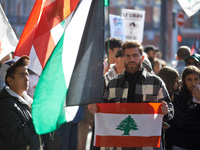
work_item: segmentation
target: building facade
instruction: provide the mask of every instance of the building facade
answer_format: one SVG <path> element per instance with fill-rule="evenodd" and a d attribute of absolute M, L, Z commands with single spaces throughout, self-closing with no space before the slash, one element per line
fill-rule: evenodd
<path fill-rule="evenodd" d="M 190 47 L 192 47 L 196 39 L 200 41 L 198 38 L 200 34 L 200 11 L 196 13 L 196 14 L 189 18 L 187 16 L 182 9 L 177 0 L 167 0 L 167 10 L 166 14 L 167 18 L 165 22 L 166 26 L 166 36 L 165 34 L 166 42 L 166 51 L 167 56 L 165 57 L 167 62 L 169 62 L 175 59 L 175 55 L 177 50 L 180 45 L 186 45 Z M 109 13 L 121 16 L 121 11 L 123 8 L 128 9 L 145 10 L 145 22 L 144 26 L 143 45 L 150 44 L 152 44 L 159 47 L 161 37 L 160 37 L 161 15 L 161 6 L 162 0 L 110 0 L 110 8 Z M 183 26 L 179 27 L 177 23 L 176 24 L 176 19 L 179 12 L 183 12 L 185 17 L 185 21 Z M 177 35 L 181 35 L 182 39 L 180 43 L 177 40 Z"/>
<path fill-rule="evenodd" d="M 19 39 L 26 23 L 30 14 L 32 9 L 35 2 L 35 0 L 0 0 L 0 2 L 9 21 L 16 34 L 18 38 Z"/>

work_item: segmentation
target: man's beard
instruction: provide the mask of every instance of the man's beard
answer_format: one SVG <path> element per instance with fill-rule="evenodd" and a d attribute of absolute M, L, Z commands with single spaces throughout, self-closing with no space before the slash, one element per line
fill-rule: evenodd
<path fill-rule="evenodd" d="M 138 64 L 135 62 L 130 62 L 127 64 L 125 64 L 126 71 L 130 73 L 134 73 L 140 70 L 142 63 L 142 59 Z M 128 65 L 129 63 L 134 63 L 138 66 L 134 66 L 128 67 Z"/>
<path fill-rule="evenodd" d="M 153 62 L 154 60 L 154 58 L 152 57 L 150 57 L 148 58 L 150 62 Z"/>

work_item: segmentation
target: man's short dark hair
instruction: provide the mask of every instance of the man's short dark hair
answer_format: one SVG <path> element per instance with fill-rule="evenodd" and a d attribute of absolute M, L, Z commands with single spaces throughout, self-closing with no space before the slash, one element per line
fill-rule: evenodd
<path fill-rule="evenodd" d="M 14 76 L 16 72 L 16 69 L 21 66 L 24 67 L 24 66 L 28 66 L 30 62 L 29 58 L 27 57 L 28 58 L 24 57 L 21 57 L 21 58 L 12 64 L 11 63 L 11 67 L 9 68 L 8 68 L 5 79 L 6 84 L 9 85 L 7 81 L 8 76 L 9 77 L 14 79 Z"/>
<path fill-rule="evenodd" d="M 138 48 L 139 50 L 139 52 L 142 56 L 143 54 L 143 47 L 141 43 L 135 40 L 131 40 L 133 41 L 127 41 L 122 44 L 122 51 L 124 56 L 125 53 L 125 49 L 130 48 Z"/>
<path fill-rule="evenodd" d="M 105 49 L 107 54 L 108 54 L 108 50 L 111 49 L 113 52 L 114 48 L 119 47 L 120 48 L 122 44 L 123 43 L 121 39 L 115 38 L 108 38 L 110 39 L 106 39 L 105 44 Z M 109 49 L 108 47 L 109 45 Z"/>
<path fill-rule="evenodd" d="M 158 52 L 159 51 L 158 47 L 156 47 L 153 45 L 146 45 L 144 48 L 144 52 L 147 53 L 151 52 L 149 51 L 154 51 Z"/>
<path fill-rule="evenodd" d="M 178 48 L 177 55 L 178 56 L 180 60 L 184 60 L 185 57 L 190 55 L 191 51 L 191 49 L 187 46 L 181 46 Z"/>

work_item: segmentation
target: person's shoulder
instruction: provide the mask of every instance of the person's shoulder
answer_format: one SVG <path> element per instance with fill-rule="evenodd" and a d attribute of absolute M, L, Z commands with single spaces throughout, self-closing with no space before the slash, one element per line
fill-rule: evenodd
<path fill-rule="evenodd" d="M 1 91 L 0 98 L 0 108 L 7 106 L 8 106 L 12 103 L 14 103 L 14 98 L 11 96 L 9 94 L 6 90 L 5 88 Z"/>
<path fill-rule="evenodd" d="M 124 73 L 120 74 L 118 74 L 109 81 L 109 85 L 114 85 L 118 83 L 120 83 L 124 81 Z"/>
<path fill-rule="evenodd" d="M 146 75 L 146 79 L 148 80 L 152 80 L 160 82 L 162 82 L 162 79 L 158 76 L 154 74 L 147 72 Z"/>
<path fill-rule="evenodd" d="M 164 87 L 166 86 L 163 80 L 158 76 L 154 74 L 149 73 L 148 72 L 145 80 L 147 80 L 145 82 L 149 84 L 151 84 L 155 86 Z"/>
<path fill-rule="evenodd" d="M 5 86 L 0 92 L 0 99 L 2 99 L 8 95 L 7 90 L 6 92 Z"/>
<path fill-rule="evenodd" d="M 178 90 L 174 92 L 174 98 L 176 98 L 181 97 L 180 90 L 179 92 Z"/>
<path fill-rule="evenodd" d="M 104 77 L 114 78 L 112 77 L 116 76 L 116 73 L 114 69 L 112 68 L 111 68 L 105 73 Z"/>
<path fill-rule="evenodd" d="M 9 93 L 6 88 L 7 87 L 4 87 L 0 94 L 0 101 L 3 100 L 15 100 L 16 98 L 9 94 Z"/>
<path fill-rule="evenodd" d="M 184 102 L 186 97 L 184 97 L 179 91 L 175 91 L 177 92 L 174 92 L 174 96 L 173 101 L 172 101 L 174 105 L 177 105 L 178 103 L 178 105 L 186 103 Z"/>

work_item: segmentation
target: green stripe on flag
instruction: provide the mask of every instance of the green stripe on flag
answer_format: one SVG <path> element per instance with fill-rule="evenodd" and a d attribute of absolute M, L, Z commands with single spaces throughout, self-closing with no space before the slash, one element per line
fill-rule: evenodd
<path fill-rule="evenodd" d="M 109 6 L 109 0 L 104 0 L 104 6 Z"/>
<path fill-rule="evenodd" d="M 39 81 L 35 90 L 34 98 L 32 107 L 32 111 L 33 121 L 36 131 L 38 134 L 42 134 L 50 132 L 57 129 L 59 125 L 65 122 L 66 122 L 64 108 L 63 110 L 63 105 L 66 97 L 67 89 L 65 82 L 64 73 L 63 74 L 62 56 L 63 46 L 64 36 L 65 32 L 60 40 L 49 59 L 40 77 Z M 45 126 L 48 124 L 50 126 Z M 56 82 L 52 82 L 55 81 L 56 79 Z"/>

